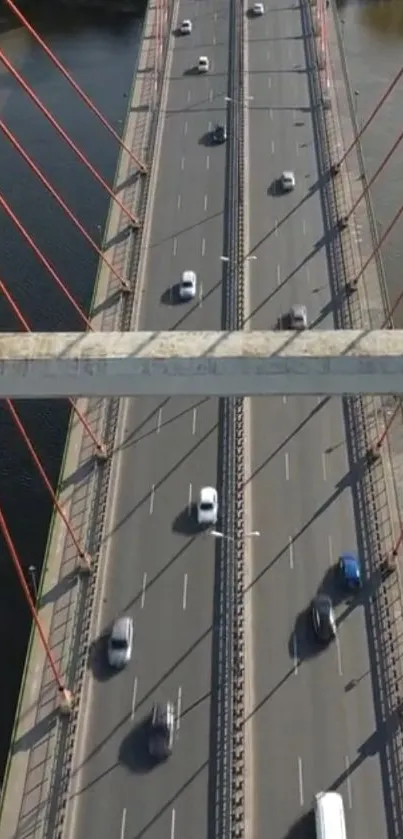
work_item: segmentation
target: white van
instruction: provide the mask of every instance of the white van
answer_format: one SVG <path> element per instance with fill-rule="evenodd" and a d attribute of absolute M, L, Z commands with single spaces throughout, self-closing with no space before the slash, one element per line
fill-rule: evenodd
<path fill-rule="evenodd" d="M 340 794 L 333 792 L 320 792 L 315 796 L 314 803 L 314 809 L 316 833 L 316 839 L 347 839 L 344 808 L 343 800 Z"/>

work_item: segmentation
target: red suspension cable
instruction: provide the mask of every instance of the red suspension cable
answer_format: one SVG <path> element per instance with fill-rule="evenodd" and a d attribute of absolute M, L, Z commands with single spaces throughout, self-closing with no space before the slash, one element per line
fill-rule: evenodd
<path fill-rule="evenodd" d="M 133 225 L 139 226 L 136 217 L 127 209 L 86 157 L 68 135 L 30 87 L 4 54 L 0 49 L 0 59 L 9 71 L 51 124 L 65 141 L 100 184 L 109 195 L 113 199 Z"/>
<path fill-rule="evenodd" d="M 348 216 L 349 217 L 354 213 L 358 205 L 366 194 L 380 173 L 384 168 L 392 156 L 394 152 L 399 145 L 403 138 L 403 130 L 395 142 L 390 150 L 376 171 L 371 178 L 367 183 L 363 191 L 356 200 L 353 205 L 349 211 Z"/>
<path fill-rule="evenodd" d="M 339 165 L 341 165 L 352 150 L 372 121 L 402 76 L 403 74 L 403 67 L 402 67 L 389 86 L 370 115 L 361 128 L 356 136 L 342 156 L 339 161 Z"/>
<path fill-rule="evenodd" d="M 80 421 L 91 438 L 96 448 L 98 454 L 103 457 L 106 457 L 107 453 L 106 446 L 98 440 L 84 416 L 78 408 L 74 401 L 71 398 L 67 398 L 73 410 Z M 18 320 L 26 332 L 31 333 L 31 330 L 16 302 L 1 279 L 0 280 L 0 289 Z"/>
<path fill-rule="evenodd" d="M 77 303 L 74 298 L 47 259 L 26 230 L 1 194 L 0 195 L 0 206 L 6 212 L 38 258 L 50 274 L 63 293 L 73 306 L 78 314 L 89 330 L 93 329 L 92 325 Z"/>
<path fill-rule="evenodd" d="M 84 102 L 97 117 L 108 131 L 136 164 L 143 173 L 147 171 L 145 167 L 125 143 L 87 95 L 77 83 L 53 52 L 42 39 L 38 33 L 22 13 L 11 0 L 5 0 L 8 6 L 44 51 Z"/>
<path fill-rule="evenodd" d="M 0 118 L 0 129 L 6 136 L 14 147 L 23 158 L 29 167 L 35 174 L 61 207 L 92 248 L 107 267 L 124 288 L 128 288 L 128 284 L 114 267 L 110 261 L 104 254 L 65 202 L 38 167 L 30 156 L 21 145 L 17 139 Z"/>
<path fill-rule="evenodd" d="M 19 431 L 28 449 L 42 479 L 52 499 L 52 501 L 64 524 L 70 536 L 80 558 L 84 558 L 85 554 L 65 513 L 59 502 L 48 477 L 30 439 L 18 414 L 11 400 L 6 399 L 6 404 Z"/>
<path fill-rule="evenodd" d="M 40 637 L 51 669 L 60 692 L 65 692 L 65 687 L 58 671 L 54 657 L 48 643 L 37 612 L 16 550 L 8 528 L 6 522 L 2 509 L 0 507 L 0 529 L 3 535 L 11 556 L 18 577 L 26 599 L 28 603 L 32 616 Z"/>

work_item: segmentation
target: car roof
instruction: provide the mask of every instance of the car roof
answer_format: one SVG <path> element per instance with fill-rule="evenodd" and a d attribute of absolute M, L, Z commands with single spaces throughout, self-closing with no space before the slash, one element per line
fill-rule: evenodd
<path fill-rule="evenodd" d="M 132 624 L 132 620 L 129 616 L 125 616 L 117 619 L 114 623 L 112 629 L 112 637 L 115 639 L 120 639 L 125 640 L 130 630 Z"/>
<path fill-rule="evenodd" d="M 346 577 L 357 577 L 360 572 L 360 565 L 359 560 L 357 556 L 351 553 L 343 553 L 340 557 L 344 573 L 345 573 Z"/>
<path fill-rule="evenodd" d="M 284 172 L 283 170 L 282 177 L 285 179 L 289 179 L 293 180 L 294 178 L 294 172 L 290 170 L 285 170 Z"/>
<path fill-rule="evenodd" d="M 302 317 L 306 316 L 307 310 L 305 305 L 301 304 L 294 304 L 291 308 L 291 313 L 293 316 Z"/>
<path fill-rule="evenodd" d="M 203 487 L 200 491 L 200 499 L 203 500 L 211 500 L 215 497 L 216 493 L 216 492 L 215 488 L 208 486 L 207 487 Z"/>
<path fill-rule="evenodd" d="M 191 25 L 191 20 L 189 19 L 185 19 L 182 21 L 182 25 Z"/>
<path fill-rule="evenodd" d="M 189 281 L 194 282 L 196 279 L 196 273 L 192 270 L 186 270 L 182 272 L 182 278 L 181 276 L 182 281 L 189 282 Z"/>
<path fill-rule="evenodd" d="M 198 60 L 200 61 L 198 62 L 207 62 L 208 60 L 209 59 L 205 56 L 200 56 Z"/>

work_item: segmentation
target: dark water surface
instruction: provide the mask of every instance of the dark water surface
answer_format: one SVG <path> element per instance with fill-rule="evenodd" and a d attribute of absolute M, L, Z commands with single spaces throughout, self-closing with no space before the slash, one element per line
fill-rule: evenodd
<path fill-rule="evenodd" d="M 99 9 L 85 14 L 66 10 L 55 1 L 47 6 L 24 6 L 31 21 L 80 84 L 117 130 L 122 128 L 139 40 L 142 19 L 125 15 L 112 18 Z M 97 261 L 82 238 L 0 133 L 0 190 L 82 306 L 87 308 L 91 296 Z M 7 73 L 0 68 L 0 115 L 98 242 L 109 202 L 102 190 Z M 368 4 L 349 1 L 340 5 L 346 53 L 353 88 L 360 91 L 356 98 L 359 119 L 365 119 L 403 62 L 403 27 L 402 0 Z M 111 182 L 116 162 L 116 145 L 29 36 L 0 10 L 0 47 L 107 180 Z M 49 499 L 16 432 L 6 407 L 0 408 L 1 445 L 0 478 L 0 502 L 25 569 L 34 564 L 39 574 L 50 518 Z M 0 275 L 15 296 L 33 330 L 80 329 L 79 317 L 61 295 L 6 216 L 1 210 Z M 0 540 L 0 644 L 2 651 L 3 701 L 0 719 L 0 771 L 4 764 L 13 718 L 30 621 L 5 544 Z M 35 404 L 20 403 L 17 408 L 54 484 L 57 480 L 67 423 L 67 407 L 55 403 L 43 402 Z M 362 141 L 369 174 L 377 168 L 401 130 L 403 107 L 403 87 L 401 83 Z M 403 152 L 400 146 L 373 189 L 375 212 L 380 228 L 388 223 L 400 205 Z M 384 252 L 391 302 L 401 290 L 402 227 L 400 223 L 388 240 Z M 18 329 L 5 301 L 0 298 L 0 329 Z M 403 308 L 396 324 L 403 325 Z"/>
<path fill-rule="evenodd" d="M 83 13 L 69 11 L 54 2 L 47 5 L 24 5 L 24 11 L 51 48 L 116 129 L 121 131 L 134 69 L 142 20 L 138 15 L 111 16 L 100 10 Z M 91 298 L 97 262 L 89 246 L 0 131 L 0 191 L 82 307 L 87 308 Z M 5 69 L 0 64 L 0 117 L 43 171 L 95 240 L 99 243 L 108 208 L 108 197 Z M 117 156 L 117 144 L 81 101 L 43 52 L 22 28 L 5 15 L 0 5 L 0 48 L 32 87 L 39 97 L 108 182 L 112 182 Z M 7 407 L 0 406 L 1 451 L 0 470 L 0 503 L 28 578 L 28 566 L 35 565 L 39 576 L 51 513 L 48 495 L 14 426 Z M 0 209 L 0 276 L 12 293 L 33 330 L 76 330 L 81 328 L 80 319 L 17 231 L 5 212 Z M 0 716 L 0 776 L 7 750 L 30 625 L 28 609 L 18 584 L 8 552 L 0 536 L 0 647 L 2 651 L 2 712 Z M 41 401 L 37 403 L 20 402 L 15 404 L 53 484 L 57 482 L 68 416 L 67 403 Z M 0 330 L 20 329 L 6 301 L 0 297 Z"/>

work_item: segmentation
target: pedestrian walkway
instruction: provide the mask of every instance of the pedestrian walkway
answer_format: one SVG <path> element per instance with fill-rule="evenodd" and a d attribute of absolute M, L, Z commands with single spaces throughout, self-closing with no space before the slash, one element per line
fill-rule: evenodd
<path fill-rule="evenodd" d="M 0 839 L 58 837 L 61 831 L 80 703 L 80 692 L 85 670 L 92 611 L 97 579 L 97 551 L 106 506 L 110 464 L 102 447 L 97 452 L 93 441 L 73 413 L 62 467 L 59 488 L 60 503 L 83 550 L 91 554 L 91 574 L 83 561 L 83 574 L 78 573 L 77 549 L 58 515 L 54 517 L 45 558 L 39 592 L 39 616 L 62 679 L 73 692 L 73 705 L 68 717 L 60 714 L 60 696 L 37 632 L 31 634 L 0 805 Z M 106 225 L 103 250 L 115 270 L 129 285 L 129 291 L 122 291 L 121 283 L 104 262 L 100 263 L 94 291 L 91 321 L 95 329 L 105 331 L 127 329 L 136 296 L 136 274 L 140 248 L 140 234 L 129 225 L 127 217 L 114 201 Z M 153 0 L 147 10 L 138 62 L 133 80 L 124 135 L 125 144 L 140 161 L 150 162 L 157 122 L 160 92 L 155 83 L 156 28 L 155 23 L 157 3 Z M 129 154 L 122 151 L 118 165 L 114 191 L 126 208 L 137 217 L 143 218 L 149 179 L 141 174 Z M 112 440 L 117 420 L 117 405 L 106 401 L 80 399 L 77 406 L 99 440 Z"/>

